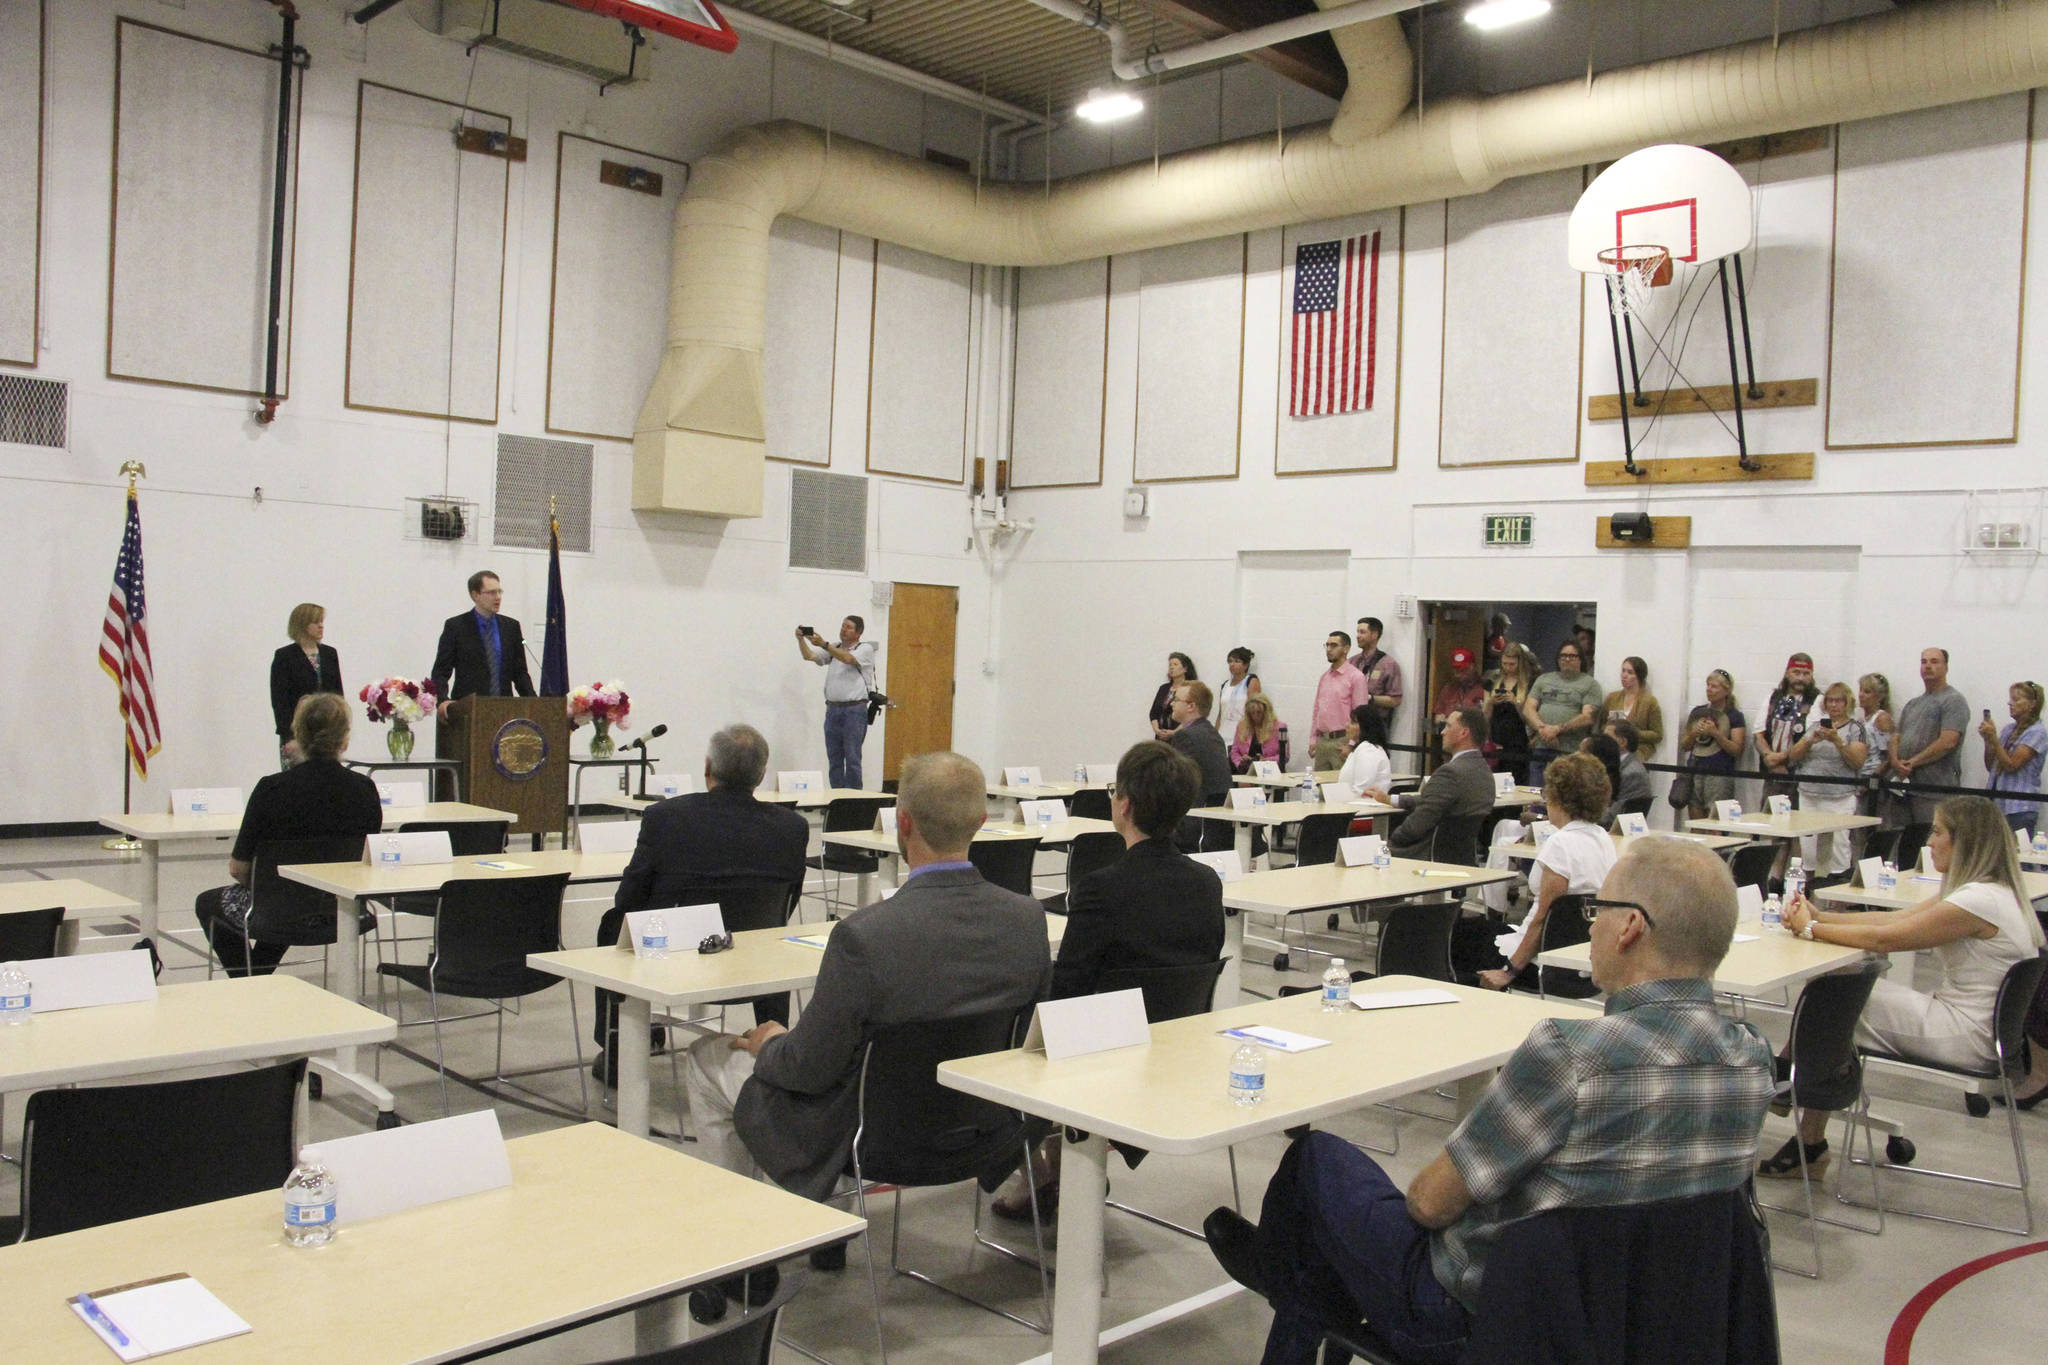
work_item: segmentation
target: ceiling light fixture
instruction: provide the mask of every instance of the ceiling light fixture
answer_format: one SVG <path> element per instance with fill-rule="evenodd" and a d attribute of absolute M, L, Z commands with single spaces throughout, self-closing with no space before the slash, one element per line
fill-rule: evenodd
<path fill-rule="evenodd" d="M 1552 8 L 1551 0 L 1487 0 L 1464 11 L 1465 22 L 1483 31 L 1490 31 L 1530 21 L 1548 14 Z"/>
<path fill-rule="evenodd" d="M 1127 92 L 1113 89 L 1097 89 L 1091 90 L 1074 111 L 1081 119 L 1098 123 L 1118 121 L 1135 115 L 1143 110 L 1144 102 L 1136 96 Z"/>

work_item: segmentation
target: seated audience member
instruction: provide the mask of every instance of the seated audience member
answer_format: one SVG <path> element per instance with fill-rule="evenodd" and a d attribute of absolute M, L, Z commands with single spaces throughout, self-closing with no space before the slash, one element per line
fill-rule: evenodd
<path fill-rule="evenodd" d="M 1623 658 L 1620 673 L 1621 689 L 1605 696 L 1604 707 L 1608 717 L 1628 720 L 1636 730 L 1637 757 L 1646 761 L 1652 757 L 1664 734 L 1660 702 L 1648 691 L 1649 671 L 1647 663 L 1637 655 Z"/>
<path fill-rule="evenodd" d="M 1854 716 L 1854 699 L 1848 685 L 1838 681 L 1827 688 L 1804 734 L 1792 744 L 1788 754 L 1791 770 L 1803 778 L 1856 779 L 1868 757 L 1869 743 L 1865 725 Z M 1852 832 L 1838 831 L 1800 839 L 1805 867 L 1816 877 L 1836 877 L 1848 872 L 1852 864 Z M 1862 791 L 1854 783 L 1802 782 L 1799 791 L 1799 807 L 1808 811 L 1854 814 Z"/>
<path fill-rule="evenodd" d="M 1705 703 L 1691 710 L 1678 744 L 1680 753 L 1687 756 L 1693 777 L 1688 813 L 1692 819 L 1705 819 L 1713 810 L 1716 802 L 1735 797 L 1735 760 L 1745 749 L 1748 737 L 1746 718 L 1737 707 L 1732 677 L 1723 669 L 1710 670 L 1705 681 Z"/>
<path fill-rule="evenodd" d="M 1993 1016 L 1997 993 L 2009 968 L 2043 950 L 2043 931 L 2028 901 L 2011 830 L 1991 800 L 1966 795 L 1945 800 L 1936 809 L 1927 847 L 1942 882 L 1937 894 L 1907 911 L 1822 912 L 1802 895 L 1785 908 L 1784 927 L 1801 937 L 1885 954 L 1933 949 L 1941 967 L 1941 980 L 1930 995 L 1889 979 L 1877 980 L 1856 1031 L 1857 1044 L 1943 1065 L 1992 1066 L 1996 1060 Z M 1827 1166 L 1826 1111 L 1808 1108 L 1799 1115 L 1799 1134 L 1758 1166 L 1758 1175 L 1800 1178 L 1798 1142 L 1804 1140 L 1807 1165 L 1816 1179 Z"/>
<path fill-rule="evenodd" d="M 1990 788 L 1997 791 L 2039 794 L 2044 755 L 2048 750 L 2048 730 L 2041 725 L 2044 693 L 2040 685 L 2030 680 L 2012 684 L 2008 699 L 2009 722 L 2001 731 L 1987 715 L 1979 724 Z M 1998 804 L 2010 827 L 2032 834 L 2037 827 L 2039 804 L 2032 800 L 1998 799 Z"/>
<path fill-rule="evenodd" d="M 1169 654 L 1166 667 L 1166 679 L 1156 691 L 1148 712 L 1148 720 L 1156 739 L 1165 740 L 1175 727 L 1171 712 L 1174 691 L 1183 683 L 1197 678 L 1196 666 L 1190 656 L 1178 650 Z"/>
<path fill-rule="evenodd" d="M 757 800 L 755 794 L 766 773 L 771 751 L 764 736 L 750 725 L 734 724 L 717 731 L 708 744 L 704 765 L 704 792 L 680 794 L 645 809 L 634 851 L 621 878 L 612 908 L 599 921 L 596 946 L 616 944 L 627 912 L 715 901 L 721 892 L 802 886 L 810 826 L 794 809 Z M 615 1084 L 618 996 L 603 989 L 596 991 L 595 1036 L 601 1050 L 593 1064 L 593 1075 Z M 788 995 L 783 993 L 754 1000 L 758 1021 L 788 1022 Z M 775 927 L 781 920 L 759 923 L 727 923 L 728 931 Z"/>
<path fill-rule="evenodd" d="M 1355 791 L 1384 790 L 1391 786 L 1392 772 L 1389 757 L 1381 746 L 1364 737 L 1364 730 L 1372 717 L 1370 706 L 1355 707 L 1346 729 L 1347 738 L 1351 746 L 1336 779 Z"/>
<path fill-rule="evenodd" d="M 348 744 L 351 717 L 348 703 L 336 693 L 308 693 L 297 701 L 291 720 L 291 742 L 300 753 L 296 766 L 261 778 L 248 797 L 228 864 L 233 884 L 199 893 L 193 912 L 229 977 L 271 973 L 283 958 L 287 945 L 261 941 L 262 913 L 250 924 L 252 940 L 245 955 L 244 926 L 250 923 L 253 864 L 259 846 L 270 841 L 337 836 L 366 836 L 381 831 L 383 812 L 376 786 L 370 776 L 345 768 L 338 759 Z"/>
<path fill-rule="evenodd" d="M 1270 699 L 1262 693 L 1255 693 L 1247 698 L 1237 722 L 1229 752 L 1229 766 L 1232 773 L 1250 773 L 1257 761 L 1280 762 L 1282 754 L 1281 727 Z"/>
<path fill-rule="evenodd" d="M 1432 707 L 1432 726 L 1439 731 L 1452 712 L 1467 707 L 1485 707 L 1487 690 L 1479 675 L 1476 657 L 1472 650 L 1463 647 L 1452 650 L 1450 661 L 1452 676 L 1438 688 Z"/>
<path fill-rule="evenodd" d="M 1615 796 L 1614 805 L 1617 813 L 1630 808 L 1645 812 L 1653 796 L 1650 775 L 1640 754 L 1642 746 L 1639 733 L 1632 721 L 1611 713 L 1603 731 L 1614 739 L 1620 751 L 1620 781 Z"/>
<path fill-rule="evenodd" d="M 1598 822 L 1603 828 L 1611 828 L 1618 813 L 1622 752 L 1621 745 L 1606 731 L 1604 723 L 1601 732 L 1586 736 L 1579 744 L 1577 751 L 1591 755 L 1601 764 L 1609 783 L 1610 801 Z"/>
<path fill-rule="evenodd" d="M 903 766 L 897 804 L 897 839 L 907 873 L 898 893 L 841 919 L 827 941 L 813 994 L 793 1029 L 768 1021 L 737 1037 L 715 1033 L 696 1042 L 687 1053 L 684 1081 L 701 1158 L 742 1174 L 765 1175 L 788 1190 L 816 1199 L 828 1196 L 849 1160 L 856 1127 L 863 1049 L 879 1027 L 1025 1008 L 1044 996 L 1052 975 L 1044 911 L 1036 900 L 989 885 L 968 859 L 967 847 L 986 816 L 985 777 L 977 765 L 960 754 L 942 751 L 913 756 Z"/>
<path fill-rule="evenodd" d="M 1737 918 L 1735 887 L 1724 862 L 1700 845 L 1665 836 L 1640 840 L 1611 871 L 1594 905 L 1590 948 L 1595 982 L 1608 994 L 1604 1016 L 1539 1022 L 1404 1196 L 1372 1159 L 1331 1132 L 1310 1132 L 1295 1140 L 1269 1184 L 1258 1226 L 1221 1207 L 1205 1220 L 1204 1231 L 1226 1272 L 1272 1301 L 1274 1316 L 1263 1359 L 1266 1365 L 1302 1365 L 1314 1359 L 1320 1326 L 1365 1323 L 1405 1362 L 1456 1362 L 1470 1333 L 1489 1254 L 1505 1225 L 1547 1210 L 1637 1204 L 1738 1189 L 1746 1181 L 1772 1082 L 1769 1047 L 1752 1026 L 1719 1015 L 1709 982 L 1731 941 Z"/>
<path fill-rule="evenodd" d="M 1531 687 L 1523 706 L 1523 717 L 1531 732 L 1530 785 L 1542 785 L 1542 765 L 1576 745 L 1580 736 L 1599 729 L 1594 718 L 1604 703 L 1604 695 L 1595 677 L 1582 670 L 1584 656 L 1580 645 L 1568 641 L 1556 651 L 1557 671 L 1541 675 Z"/>
<path fill-rule="evenodd" d="M 1068 923 L 1053 970 L 1051 998 L 1059 999 L 1095 993 L 1113 969 L 1190 966 L 1219 960 L 1225 939 L 1221 881 L 1212 869 L 1183 855 L 1173 840 L 1179 822 L 1198 797 L 1199 774 L 1190 760 L 1156 741 L 1135 745 L 1119 760 L 1111 819 L 1127 848 L 1120 860 L 1076 879 L 1068 893 Z M 1038 1163 L 1038 1208 L 1049 1219 L 1056 1208 L 1060 1145 L 1056 1136 L 1041 1146 Z M 992 1206 L 1000 1217 L 1029 1220 L 1033 1202 L 1020 1174 Z"/>
<path fill-rule="evenodd" d="M 1495 796 L 1493 776 L 1479 751 L 1479 738 L 1486 720 L 1476 707 L 1455 711 L 1444 727 L 1442 738 L 1447 758 L 1417 791 L 1392 797 L 1383 789 L 1364 789 L 1361 794 L 1373 800 L 1400 806 L 1407 813 L 1386 838 L 1393 857 L 1436 860 L 1470 865 L 1476 862 L 1476 826 L 1493 808 Z M 1475 841 L 1463 847 L 1438 846 L 1437 831 L 1452 821 L 1469 824 Z"/>
<path fill-rule="evenodd" d="M 1556 900 L 1565 895 L 1595 895 L 1616 863 L 1615 843 L 1598 820 L 1607 806 L 1609 790 L 1605 771 L 1590 753 L 1566 755 L 1550 765 L 1546 773 L 1545 800 L 1551 822 L 1559 827 L 1542 845 L 1530 867 L 1528 881 L 1535 902 L 1525 922 L 1523 936 L 1505 967 L 1478 972 L 1479 985 L 1498 990 L 1505 989 L 1527 973 L 1540 948 L 1544 925 Z"/>

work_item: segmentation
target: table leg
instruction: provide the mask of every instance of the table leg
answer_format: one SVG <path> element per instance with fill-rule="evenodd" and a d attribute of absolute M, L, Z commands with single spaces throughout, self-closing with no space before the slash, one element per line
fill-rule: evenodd
<path fill-rule="evenodd" d="M 1226 912 L 1224 953 L 1226 962 L 1218 978 L 1212 998 L 1212 1010 L 1232 1008 L 1240 1002 L 1241 980 L 1241 968 L 1246 928 L 1246 915 L 1244 911 Z"/>
<path fill-rule="evenodd" d="M 624 997 L 619 1004 L 617 1043 L 618 1058 L 617 1125 L 620 1132 L 643 1138 L 649 1136 L 649 1054 L 651 1043 L 651 1002 L 643 998 Z"/>
<path fill-rule="evenodd" d="M 635 1352 L 649 1356 L 672 1349 L 689 1335 L 689 1327 L 681 1312 L 687 1302 L 687 1294 L 673 1294 L 663 1298 L 639 1305 L 633 1311 Z"/>
<path fill-rule="evenodd" d="M 335 1050 L 331 1057 L 311 1057 L 308 1064 L 325 1079 L 368 1098 L 382 1114 L 395 1114 L 395 1099 L 389 1089 L 358 1069 L 357 1048 L 352 1045 Z M 361 903 L 354 898 L 338 897 L 337 939 L 332 951 L 335 957 L 334 972 L 338 979 L 337 993 L 352 1001 L 360 1001 L 362 986 L 359 959 L 360 935 L 356 924 Z"/>
<path fill-rule="evenodd" d="M 893 889 L 901 886 L 901 862 L 899 853 L 884 854 L 879 863 L 880 874 L 885 888 Z"/>
<path fill-rule="evenodd" d="M 1239 822 L 1235 824 L 1234 844 L 1239 860 L 1241 868 L 1248 873 L 1252 870 L 1252 827 L 1249 823 Z"/>
<path fill-rule="evenodd" d="M 1103 1212 L 1106 1189 L 1107 1142 L 1100 1134 L 1091 1134 L 1078 1143 L 1070 1141 L 1065 1146 L 1059 1197 L 1060 1273 L 1055 1282 L 1052 1356 L 1057 1365 L 1086 1365 L 1097 1360 L 1103 1289 Z"/>
<path fill-rule="evenodd" d="M 141 842 L 146 896 L 138 911 L 139 933 L 153 941 L 157 938 L 160 919 L 160 897 L 161 893 L 159 843 L 156 839 L 147 839 Z"/>

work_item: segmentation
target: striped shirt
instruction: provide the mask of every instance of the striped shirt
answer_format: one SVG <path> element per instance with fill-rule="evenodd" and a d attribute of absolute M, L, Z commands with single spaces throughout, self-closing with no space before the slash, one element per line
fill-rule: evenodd
<path fill-rule="evenodd" d="M 1720 1016 L 1706 980 L 1678 978 L 1636 984 L 1613 995 L 1602 1018 L 1544 1021 L 1532 1032 L 1447 1142 L 1447 1151 L 1475 1203 L 1455 1224 L 1431 1235 L 1431 1265 L 1439 1282 L 1475 1312 L 1486 1254 L 1504 1225 L 1549 1209 L 1638 1203 L 1734 1189 L 1750 1177 L 1763 1115 L 1773 1089 L 1772 1053 L 1755 1027 Z"/>

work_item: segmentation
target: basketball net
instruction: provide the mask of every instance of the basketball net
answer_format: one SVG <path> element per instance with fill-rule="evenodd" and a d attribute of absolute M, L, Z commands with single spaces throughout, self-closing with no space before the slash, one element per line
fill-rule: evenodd
<path fill-rule="evenodd" d="M 1668 248 L 1652 245 L 1623 245 L 1602 250 L 1597 253 L 1607 284 L 1610 305 L 1616 317 L 1640 317 L 1649 300 L 1651 289 L 1669 283 L 1672 275 L 1671 257 Z"/>

